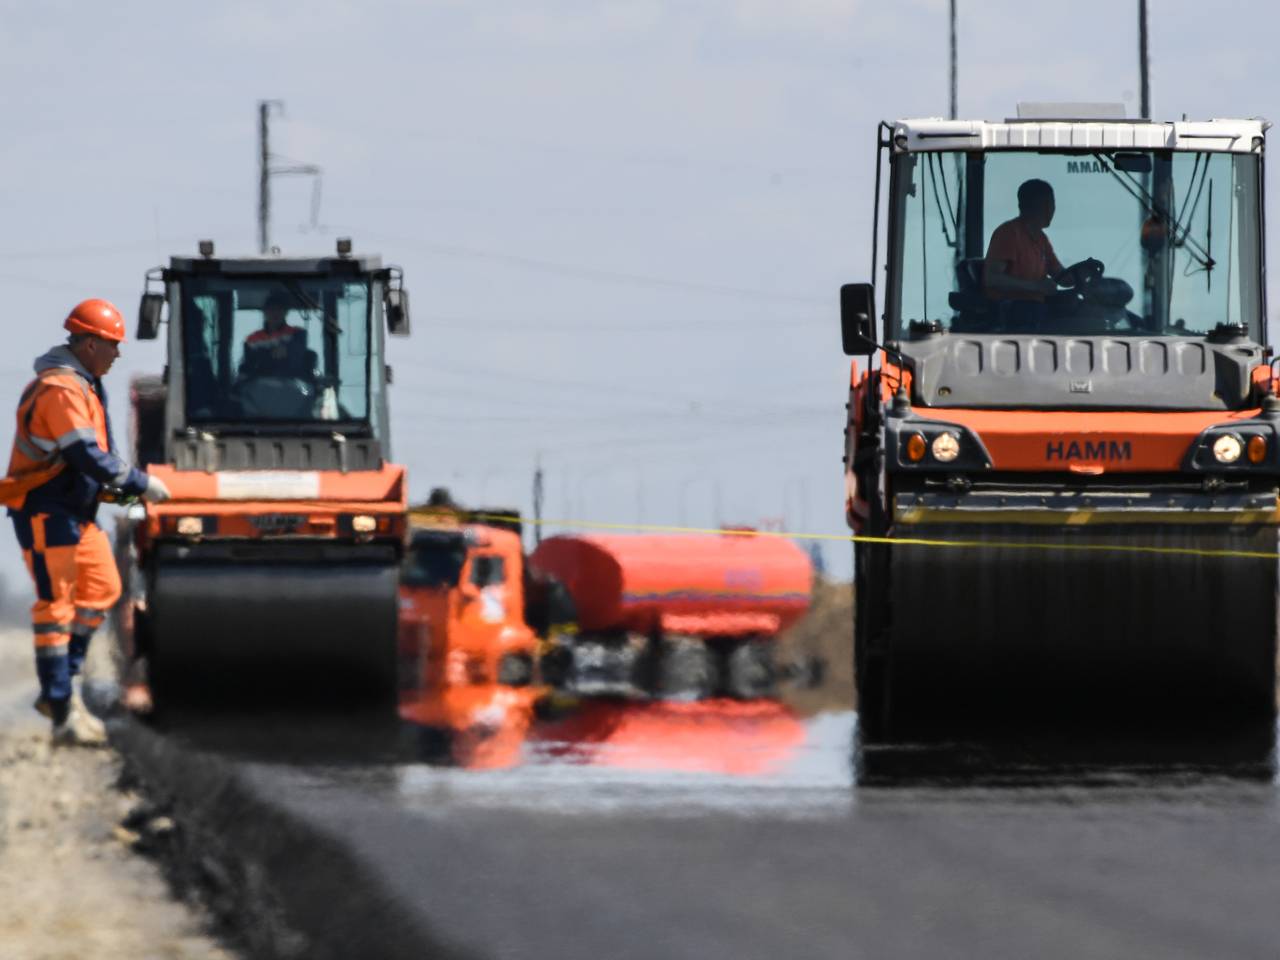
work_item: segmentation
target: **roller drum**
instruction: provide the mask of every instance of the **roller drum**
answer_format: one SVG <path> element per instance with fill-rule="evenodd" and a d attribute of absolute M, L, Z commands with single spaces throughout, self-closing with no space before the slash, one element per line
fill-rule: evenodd
<path fill-rule="evenodd" d="M 948 548 L 903 545 L 888 548 L 882 563 L 865 565 L 879 572 L 880 584 L 865 583 L 883 602 L 859 603 L 859 613 L 881 624 L 859 637 L 859 669 L 881 674 L 867 697 L 883 715 L 886 730 L 945 714 L 954 721 L 983 716 L 1007 720 L 1013 707 L 1089 713 L 1094 711 L 1193 712 L 1203 717 L 1272 715 L 1275 709 L 1277 560 L 1156 552 L 1163 550 L 1224 550 L 1276 554 L 1276 529 L 1269 526 L 1117 526 L 1082 529 L 932 524 L 906 535 L 942 540 L 983 541 L 991 546 Z M 1153 552 L 1077 550 L 1075 546 L 1151 547 Z M 1001 546 L 1031 540 L 1050 549 Z"/>
<path fill-rule="evenodd" d="M 347 702 L 357 698 L 393 701 L 395 690 L 398 567 L 392 564 L 352 562 L 308 565 L 188 563 L 160 562 L 153 570 L 149 592 L 150 644 L 153 678 L 159 694 L 263 695 L 282 700 L 313 699 Z"/>

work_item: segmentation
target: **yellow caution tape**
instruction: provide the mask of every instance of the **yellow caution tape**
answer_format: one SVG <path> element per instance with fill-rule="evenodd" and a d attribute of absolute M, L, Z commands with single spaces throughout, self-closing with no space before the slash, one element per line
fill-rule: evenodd
<path fill-rule="evenodd" d="M 800 541 L 828 541 L 937 548 L 966 549 L 1032 550 L 1056 552 L 1121 553 L 1163 556 L 1280 560 L 1280 552 L 1251 550 L 1093 543 L 1089 544 L 1049 543 L 1034 541 L 997 541 L 974 539 L 960 540 L 911 537 L 888 537 L 853 534 L 804 533 L 736 528 L 711 528 L 664 524 L 618 523 L 599 521 L 526 518 L 511 514 L 462 512 L 462 521 L 519 522 L 523 524 L 607 531 L 621 531 L 711 536 L 769 537 Z M 438 517 L 439 512 L 411 510 L 409 516 Z"/>

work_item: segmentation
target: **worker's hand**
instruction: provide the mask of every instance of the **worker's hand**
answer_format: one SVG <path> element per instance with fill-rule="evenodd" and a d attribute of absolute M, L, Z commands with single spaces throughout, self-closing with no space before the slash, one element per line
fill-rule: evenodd
<path fill-rule="evenodd" d="M 146 487 L 141 495 L 144 500 L 148 502 L 157 503 L 165 501 L 171 498 L 171 493 L 165 484 L 159 478 L 149 474 Z"/>

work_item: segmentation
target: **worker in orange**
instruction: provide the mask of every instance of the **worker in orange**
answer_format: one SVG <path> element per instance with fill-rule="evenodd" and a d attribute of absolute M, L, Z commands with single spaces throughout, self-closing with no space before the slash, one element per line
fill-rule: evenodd
<path fill-rule="evenodd" d="M 167 500 L 169 492 L 160 480 L 130 466 L 116 455 L 102 379 L 115 361 L 125 335 L 124 320 L 118 309 L 106 300 L 90 299 L 75 306 L 63 325 L 70 334 L 66 343 L 52 348 L 34 362 L 36 377 L 24 390 L 18 404 L 16 430 L 8 473 L 0 482 L 0 499 L 7 507 L 38 597 L 31 609 L 40 692 L 36 708 L 52 719 L 54 744 L 95 746 L 105 742 L 105 728 L 84 706 L 78 678 L 93 634 L 121 594 L 121 583 L 108 537 L 95 522 L 98 505 L 105 491 L 155 501 Z"/>
<path fill-rule="evenodd" d="M 1052 222 L 1056 209 L 1054 190 L 1047 181 L 1031 178 L 1021 184 L 1017 193 L 1019 216 L 1000 224 L 992 233 L 984 263 L 984 285 L 986 294 L 990 299 L 1041 303 L 1069 279 L 1045 231 Z"/>
<path fill-rule="evenodd" d="M 263 308 L 263 327 L 250 334 L 245 341 L 239 374 L 241 378 L 262 377 L 295 377 L 308 378 L 310 374 L 307 352 L 307 337 L 305 329 L 290 325 L 286 322 L 287 311 L 297 305 L 296 298 L 286 291 L 280 290 L 267 295 Z"/>

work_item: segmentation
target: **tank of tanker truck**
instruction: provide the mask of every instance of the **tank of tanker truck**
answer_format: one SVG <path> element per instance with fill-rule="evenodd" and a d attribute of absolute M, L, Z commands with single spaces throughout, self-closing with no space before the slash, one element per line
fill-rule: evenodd
<path fill-rule="evenodd" d="M 592 535 L 551 537 L 538 546 L 529 560 L 534 567 L 556 577 L 567 587 L 575 603 L 580 631 L 595 633 L 614 631 L 694 635 L 708 637 L 774 636 L 800 619 L 808 609 L 812 574 L 810 558 L 791 541 L 776 537 L 725 534 L 721 536 Z"/>
<path fill-rule="evenodd" d="M 778 678 L 774 642 L 777 635 L 805 614 L 810 599 L 812 571 L 808 555 L 788 539 L 726 531 L 724 535 L 705 537 L 646 535 L 562 535 L 544 540 L 530 556 L 529 565 L 541 575 L 563 584 L 572 600 L 579 629 L 544 663 L 554 682 L 582 693 L 629 695 L 632 691 L 693 698 L 726 694 L 748 699 L 772 693 Z"/>

